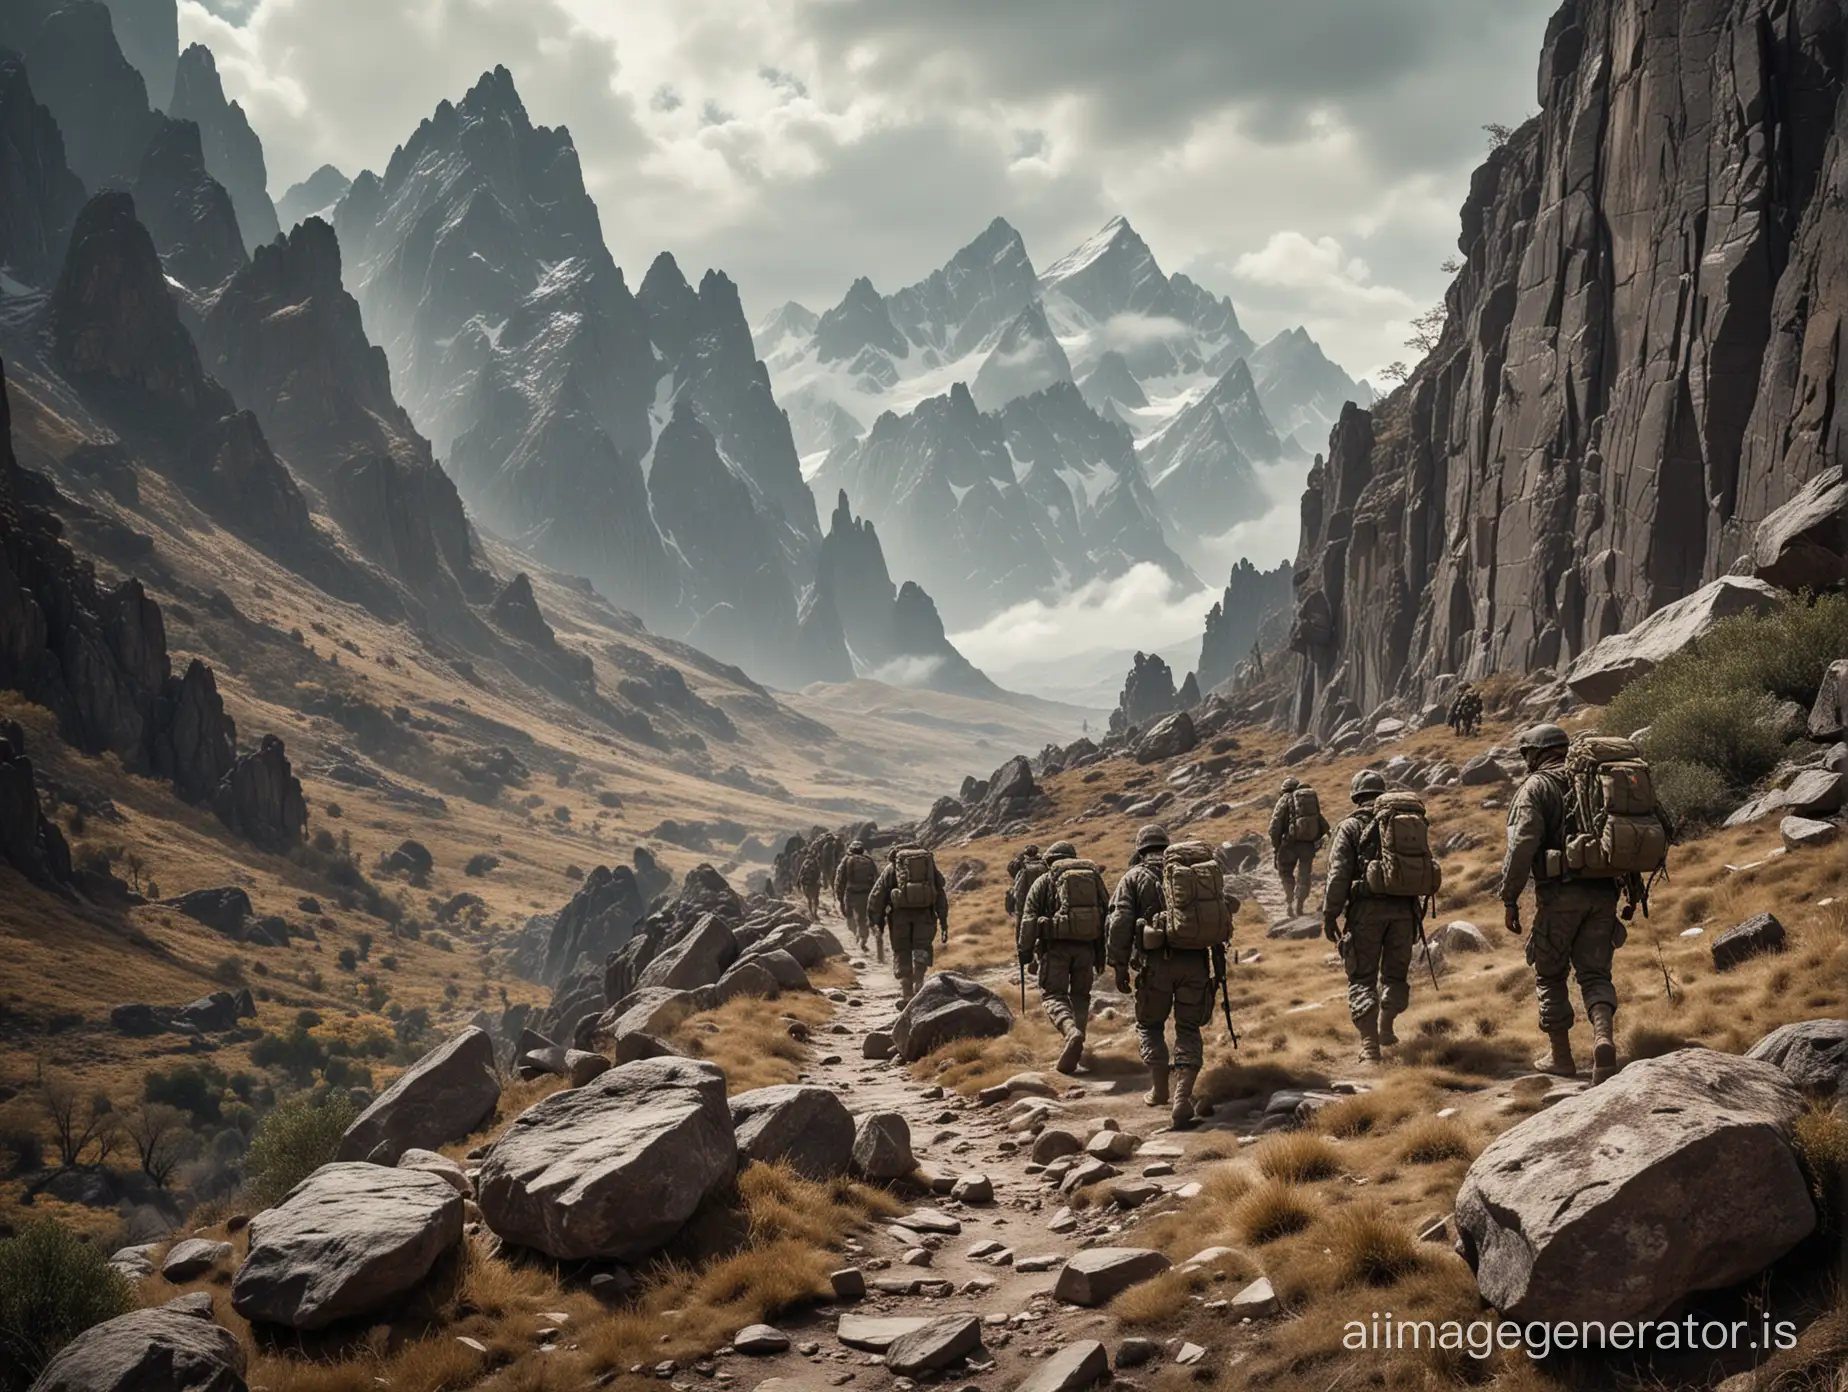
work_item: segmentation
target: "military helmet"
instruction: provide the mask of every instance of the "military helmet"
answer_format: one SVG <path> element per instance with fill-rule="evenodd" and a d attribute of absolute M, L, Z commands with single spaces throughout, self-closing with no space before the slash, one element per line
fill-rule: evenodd
<path fill-rule="evenodd" d="M 1053 843 L 1046 848 L 1045 857 L 1048 861 L 1077 858 L 1077 851 L 1075 845 L 1069 841 L 1062 840 Z"/>
<path fill-rule="evenodd" d="M 1166 828 L 1159 824 L 1147 824 L 1138 831 L 1134 849 L 1139 853 L 1153 849 L 1166 849 L 1170 843 L 1170 837 Z"/>
<path fill-rule="evenodd" d="M 1523 752 L 1568 748 L 1570 741 L 1569 736 L 1559 725 L 1551 723 L 1540 723 L 1526 730 L 1518 738 L 1517 747 Z"/>
<path fill-rule="evenodd" d="M 865 854 L 865 843 L 860 840 L 854 840 L 849 845 L 848 849 L 850 854 Z"/>
<path fill-rule="evenodd" d="M 1368 769 L 1358 772 L 1351 781 L 1350 792 L 1352 800 L 1357 803 L 1377 797 L 1386 791 L 1385 779 L 1376 771 Z"/>
<path fill-rule="evenodd" d="M 1036 844 L 1029 843 L 1024 849 L 1024 856 L 1029 859 L 1035 859 L 1041 857 L 1041 848 Z"/>
<path fill-rule="evenodd" d="M 1280 792 L 1285 793 L 1289 793 L 1298 789 L 1301 785 L 1299 780 L 1293 777 L 1286 777 L 1283 781 L 1280 787 Z"/>

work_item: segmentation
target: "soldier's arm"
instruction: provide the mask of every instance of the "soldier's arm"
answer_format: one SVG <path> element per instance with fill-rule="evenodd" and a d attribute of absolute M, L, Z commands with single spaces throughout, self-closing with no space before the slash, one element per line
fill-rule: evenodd
<path fill-rule="evenodd" d="M 1049 884 L 1048 877 L 1043 876 L 1027 890 L 1024 896 L 1017 896 L 1017 901 L 1021 906 L 1017 924 L 1017 948 L 1025 952 L 1035 946 L 1038 939 L 1038 919 L 1049 916 L 1046 892 L 1041 887 Z"/>
<path fill-rule="evenodd" d="M 1539 777 L 1529 776 L 1511 801 L 1507 822 L 1507 849 L 1501 873 L 1501 900 L 1504 906 L 1516 903 L 1531 877 L 1535 858 L 1543 846 L 1545 834 L 1545 817 L 1541 797 L 1543 782 Z"/>
<path fill-rule="evenodd" d="M 847 862 L 844 857 L 837 867 L 834 878 L 834 893 L 837 900 L 843 898 L 847 883 Z"/>
<path fill-rule="evenodd" d="M 934 873 L 936 892 L 935 914 L 941 931 L 947 935 L 949 920 L 949 903 L 946 882 L 940 870 Z"/>
<path fill-rule="evenodd" d="M 870 892 L 868 903 L 868 919 L 870 924 L 877 927 L 884 927 L 892 884 L 892 878 L 889 868 L 878 875 Z"/>
<path fill-rule="evenodd" d="M 1335 831 L 1330 849 L 1324 899 L 1324 919 L 1329 919 L 1341 913 L 1347 905 L 1353 881 L 1358 871 L 1359 849 L 1359 823 L 1349 820 L 1342 823 Z"/>
<path fill-rule="evenodd" d="M 1279 798 L 1274 808 L 1272 817 L 1269 824 L 1269 838 L 1274 848 L 1278 847 L 1287 835 L 1290 820 L 1286 804 L 1287 798 Z"/>

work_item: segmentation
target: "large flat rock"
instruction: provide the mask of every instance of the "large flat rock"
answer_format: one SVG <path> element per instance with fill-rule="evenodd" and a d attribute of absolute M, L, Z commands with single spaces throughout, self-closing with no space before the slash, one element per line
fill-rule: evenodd
<path fill-rule="evenodd" d="M 1625 632 L 1605 637 L 1572 663 L 1565 682 L 1579 699 L 1598 705 L 1609 703 L 1626 684 L 1649 672 L 1667 658 L 1689 646 L 1723 618 L 1739 614 L 1761 614 L 1773 610 L 1782 600 L 1778 588 L 1759 578 L 1725 575 L 1675 602 L 1662 607 Z"/>
<path fill-rule="evenodd" d="M 1079 1252 L 1070 1257 L 1061 1271 L 1053 1292 L 1056 1299 L 1083 1306 L 1096 1306 L 1106 1303 L 1124 1290 L 1160 1275 L 1170 1267 L 1170 1261 L 1162 1253 L 1149 1249 L 1125 1248 L 1096 1248 Z"/>
<path fill-rule="evenodd" d="M 500 1096 L 492 1038 L 481 1029 L 470 1026 L 414 1063 L 355 1120 L 342 1139 L 335 1158 L 345 1161 L 369 1161 L 392 1166 L 407 1148 L 435 1150 L 472 1133 L 491 1117 Z"/>
<path fill-rule="evenodd" d="M 31 1392 L 246 1392 L 244 1349 L 233 1334 L 206 1317 L 170 1305 L 137 1310 L 90 1327 L 54 1355 L 31 1387 Z"/>

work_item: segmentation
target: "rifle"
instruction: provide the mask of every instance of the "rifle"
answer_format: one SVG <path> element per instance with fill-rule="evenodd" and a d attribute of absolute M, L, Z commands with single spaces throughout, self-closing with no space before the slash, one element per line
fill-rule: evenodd
<path fill-rule="evenodd" d="M 1424 919 L 1430 905 L 1430 899 L 1418 902 L 1418 911 L 1415 917 L 1415 923 L 1420 943 L 1423 947 L 1433 983 L 1434 991 L 1440 991 L 1432 950 L 1424 929 Z"/>
<path fill-rule="evenodd" d="M 1027 1007 L 1025 982 L 1026 963 L 1023 959 L 1018 962 L 1019 978 L 1020 1004 L 1023 1015 L 1027 1012 Z"/>
<path fill-rule="evenodd" d="M 1239 1039 L 1232 1021 L 1228 990 L 1229 966 L 1236 961 L 1236 950 L 1228 960 L 1228 964 L 1225 970 L 1220 973 L 1219 982 L 1222 1010 L 1232 1044 L 1235 1050 L 1239 1047 Z"/>

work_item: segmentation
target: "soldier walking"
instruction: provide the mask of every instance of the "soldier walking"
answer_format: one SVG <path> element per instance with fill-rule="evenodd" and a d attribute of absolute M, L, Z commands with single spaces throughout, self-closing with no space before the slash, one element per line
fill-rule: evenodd
<path fill-rule="evenodd" d="M 1172 1075 L 1172 1125 L 1189 1127 L 1194 1119 L 1193 1090 L 1204 1061 L 1201 1028 L 1210 1021 L 1216 987 L 1224 981 L 1226 949 L 1238 900 L 1225 892 L 1218 864 L 1206 847 L 1206 860 L 1170 856 L 1170 836 L 1161 825 L 1147 825 L 1138 832 L 1131 865 L 1116 885 L 1108 913 L 1106 960 L 1114 968 L 1116 988 L 1126 993 L 1133 989 L 1140 1056 L 1151 1070 L 1152 1086 L 1144 1101 L 1155 1107 L 1169 1105 Z M 1170 915 L 1166 879 L 1183 876 L 1191 892 L 1184 911 Z M 1174 1045 L 1171 1057 L 1164 1031 L 1171 1015 L 1174 1022 Z"/>
<path fill-rule="evenodd" d="M 1409 1003 L 1408 974 L 1419 925 L 1418 897 L 1384 891 L 1379 872 L 1368 873 L 1386 854 L 1374 807 L 1387 790 L 1382 775 L 1365 769 L 1351 780 L 1351 797 L 1356 809 L 1335 828 L 1331 844 L 1323 907 L 1324 937 L 1337 944 L 1347 974 L 1349 1013 L 1360 1036 L 1359 1061 L 1377 1064 L 1382 1046 L 1397 1044 L 1394 1022 Z M 1339 920 L 1345 910 L 1345 931 Z"/>
<path fill-rule="evenodd" d="M 1038 845 L 1029 843 L 1019 855 L 1010 859 L 1005 867 L 1010 883 L 1005 895 L 1005 911 L 1017 922 L 1024 909 L 1026 891 L 1039 876 L 1045 873 L 1046 862 Z"/>
<path fill-rule="evenodd" d="M 895 847 L 869 894 L 868 913 L 871 929 L 889 934 L 893 968 L 899 984 L 901 1008 L 912 997 L 925 978 L 933 961 L 932 930 L 935 926 L 944 945 L 948 940 L 948 900 L 945 882 L 930 851 L 918 846 Z"/>
<path fill-rule="evenodd" d="M 850 844 L 835 873 L 834 892 L 838 908 L 853 934 L 860 950 L 867 950 L 869 935 L 868 898 L 878 875 L 878 865 L 866 851 L 864 841 L 855 840 Z M 885 961 L 884 936 L 872 935 L 879 962 Z"/>
<path fill-rule="evenodd" d="M 1065 1041 L 1055 1067 L 1067 1075 L 1077 1072 L 1084 1047 L 1094 978 L 1104 963 L 1106 886 L 1093 861 L 1079 859 L 1074 844 L 1060 840 L 1047 848 L 1044 872 L 1029 882 L 1020 898 L 1023 906 L 1017 925 L 1018 960 L 1025 966 L 1037 966 L 1037 978 L 1046 1015 Z"/>
<path fill-rule="evenodd" d="M 1482 698 L 1470 682 L 1463 682 L 1450 708 L 1448 719 L 1454 733 L 1460 736 L 1473 737 L 1479 728 L 1482 712 Z"/>
<path fill-rule="evenodd" d="M 1560 726 L 1543 722 L 1520 735 L 1517 745 L 1530 772 L 1510 802 L 1507 820 L 1507 850 L 1500 879 L 1506 931 L 1521 935 L 1519 899 L 1531 878 L 1537 906 L 1525 956 L 1534 969 L 1540 1026 L 1550 1043 L 1550 1055 L 1534 1061 L 1537 1069 L 1563 1077 L 1577 1076 L 1569 1035 L 1575 1020 L 1567 974 L 1575 976 L 1594 1034 L 1592 1083 L 1600 1083 L 1617 1068 L 1613 1018 L 1618 1004 L 1612 976 L 1614 950 L 1624 942 L 1625 930 L 1617 914 L 1619 883 L 1613 879 L 1575 876 L 1566 866 L 1568 795 L 1566 761 L 1570 739 Z"/>
<path fill-rule="evenodd" d="M 811 845 L 804 853 L 797 869 L 797 884 L 808 905 L 808 913 L 811 920 L 818 920 L 822 877 L 821 859 L 815 846 Z"/>
<path fill-rule="evenodd" d="M 1313 876 L 1313 861 L 1318 848 L 1329 832 L 1329 826 L 1320 811 L 1317 793 L 1290 776 L 1283 781 L 1269 826 L 1274 861 L 1291 917 L 1305 913 Z"/>

